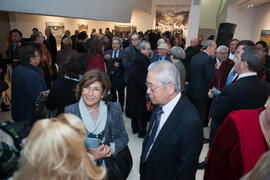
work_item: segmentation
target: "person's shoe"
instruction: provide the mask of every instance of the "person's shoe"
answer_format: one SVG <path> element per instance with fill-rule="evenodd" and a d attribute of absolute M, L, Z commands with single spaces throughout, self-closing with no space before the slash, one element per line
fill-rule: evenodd
<path fill-rule="evenodd" d="M 138 129 L 132 129 L 132 133 L 135 134 L 139 133 L 138 132 Z"/>
<path fill-rule="evenodd" d="M 10 109 L 6 104 L 2 103 L 1 106 L 1 111 L 5 112 L 10 111 Z"/>
<path fill-rule="evenodd" d="M 204 169 L 205 168 L 206 160 L 202 161 L 204 162 L 199 163 L 197 169 Z"/>
<path fill-rule="evenodd" d="M 140 133 L 139 131 L 138 136 L 140 138 L 144 138 L 145 137 L 145 133 Z"/>
<path fill-rule="evenodd" d="M 205 138 L 204 137 L 203 142 L 204 144 L 209 143 L 209 139 Z"/>

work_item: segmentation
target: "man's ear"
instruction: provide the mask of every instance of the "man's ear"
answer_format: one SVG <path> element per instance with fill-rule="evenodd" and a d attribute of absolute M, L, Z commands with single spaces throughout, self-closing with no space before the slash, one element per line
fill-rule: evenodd
<path fill-rule="evenodd" d="M 169 95 L 171 95 L 175 93 L 175 87 L 174 83 L 168 83 L 167 86 L 169 90 Z"/>

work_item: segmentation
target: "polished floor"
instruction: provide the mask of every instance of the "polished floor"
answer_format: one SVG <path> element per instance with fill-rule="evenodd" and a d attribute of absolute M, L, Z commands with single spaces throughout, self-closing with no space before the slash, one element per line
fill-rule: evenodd
<path fill-rule="evenodd" d="M 142 144 L 143 139 L 137 137 L 137 134 L 133 134 L 132 132 L 131 125 L 131 120 L 124 115 L 123 116 L 124 120 L 127 132 L 128 132 L 129 138 L 129 147 L 131 151 L 133 159 L 133 167 L 131 172 L 127 180 L 139 180 L 139 160 L 141 152 Z M 11 115 L 10 111 L 8 112 L 0 112 L 0 118 L 1 120 L 12 121 Z M 204 158 L 208 150 L 208 144 L 204 144 L 200 157 L 200 161 L 202 161 Z M 202 170 L 198 170 L 196 174 L 196 180 L 202 180 L 204 171 Z M 208 128 L 205 128 L 204 131 L 206 138 L 209 134 Z"/>

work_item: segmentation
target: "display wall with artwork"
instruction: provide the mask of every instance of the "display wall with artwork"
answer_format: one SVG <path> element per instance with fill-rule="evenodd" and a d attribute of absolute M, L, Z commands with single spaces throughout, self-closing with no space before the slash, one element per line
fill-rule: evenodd
<path fill-rule="evenodd" d="M 179 5 L 157 5 L 156 12 L 156 29 L 158 29 L 163 32 L 166 31 L 178 31 L 182 30 L 185 37 L 187 34 L 188 24 L 189 12 L 190 6 L 184 5 L 185 6 Z"/>
<path fill-rule="evenodd" d="M 56 40 L 57 45 L 57 49 L 59 49 L 61 45 L 61 40 L 64 34 L 65 30 L 65 28 L 64 23 L 52 22 L 46 22 L 46 28 L 50 28 L 52 33 L 54 36 Z"/>

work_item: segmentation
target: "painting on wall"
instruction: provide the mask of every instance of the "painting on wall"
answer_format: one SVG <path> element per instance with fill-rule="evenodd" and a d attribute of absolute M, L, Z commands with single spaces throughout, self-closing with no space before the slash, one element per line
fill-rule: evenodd
<path fill-rule="evenodd" d="M 156 16 L 156 29 L 160 30 L 161 32 L 170 31 L 180 31 L 182 30 L 185 37 L 187 35 L 188 23 L 189 12 L 190 6 L 186 5 L 157 5 Z"/>
<path fill-rule="evenodd" d="M 115 35 L 119 35 L 118 36 L 122 33 L 128 33 L 132 32 L 137 31 L 137 27 L 128 25 L 115 25 L 114 28 L 115 31 Z"/>
<path fill-rule="evenodd" d="M 88 35 L 88 25 L 86 24 L 78 24 L 78 28 L 79 32 L 81 32 L 86 31 Z"/>
<path fill-rule="evenodd" d="M 261 35 L 260 39 L 261 41 L 265 41 L 267 44 L 268 50 L 270 47 L 270 30 L 261 30 Z"/>
<path fill-rule="evenodd" d="M 61 45 L 61 40 L 64 34 L 65 28 L 64 23 L 52 22 L 46 22 L 46 28 L 50 28 L 52 33 L 54 36 L 56 40 L 57 46 L 58 51 Z"/>

